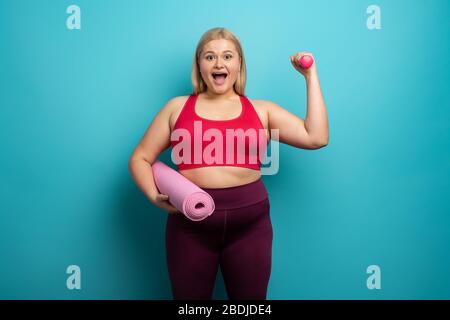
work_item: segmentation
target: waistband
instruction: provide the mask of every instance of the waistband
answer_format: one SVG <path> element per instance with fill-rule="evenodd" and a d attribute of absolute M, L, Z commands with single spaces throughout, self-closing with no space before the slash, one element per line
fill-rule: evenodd
<path fill-rule="evenodd" d="M 229 187 L 221 188 L 201 188 L 206 192 L 213 198 L 215 205 L 215 209 L 232 209 L 246 206 L 251 205 L 266 199 L 268 196 L 268 194 L 262 179 L 260 178 L 253 182 L 246 184 L 238 186 Z"/>

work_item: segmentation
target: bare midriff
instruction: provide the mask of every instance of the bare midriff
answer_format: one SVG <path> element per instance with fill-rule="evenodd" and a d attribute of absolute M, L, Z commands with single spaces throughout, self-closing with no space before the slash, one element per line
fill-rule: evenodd
<path fill-rule="evenodd" d="M 237 186 L 247 184 L 258 180 L 261 176 L 261 171 L 243 167 L 233 166 L 207 166 L 205 167 L 195 168 L 183 170 L 179 170 L 179 173 L 198 186 L 202 188 L 223 188 Z M 180 105 L 177 112 L 174 115 L 170 124 L 171 131 L 173 130 L 173 126 L 181 111 L 181 109 L 188 97 L 185 98 Z M 268 129 L 267 116 L 261 113 L 256 110 L 262 122 L 267 134 L 268 134 Z M 227 118 L 235 117 L 238 113 L 233 111 L 234 112 L 234 116 L 229 115 Z M 256 106 L 256 102 L 252 101 L 252 105 Z M 240 101 L 235 103 L 240 105 Z M 241 108 L 239 105 L 236 110 Z M 213 106 L 209 106 L 210 110 Z M 202 102 L 200 101 L 200 108 Z M 217 109 L 217 104 L 215 106 Z"/>
<path fill-rule="evenodd" d="M 256 181 L 261 177 L 261 171 L 243 167 L 225 166 L 212 166 L 208 167 L 204 167 L 185 170 L 181 170 L 178 172 L 201 188 L 223 188 L 237 186 L 247 184 Z"/>

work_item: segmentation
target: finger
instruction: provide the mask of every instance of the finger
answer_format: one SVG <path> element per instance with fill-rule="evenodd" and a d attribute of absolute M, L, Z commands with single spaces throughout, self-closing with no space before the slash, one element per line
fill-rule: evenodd
<path fill-rule="evenodd" d="M 296 52 L 295 58 L 294 60 L 297 66 L 300 67 L 301 67 L 299 63 L 300 59 L 304 56 L 304 53 L 302 52 L 298 52 L 297 54 Z"/>
<path fill-rule="evenodd" d="M 164 200 L 166 201 L 163 201 L 159 202 L 160 206 L 161 207 L 166 210 L 179 210 L 174 206 L 170 203 L 171 202 Z"/>
<path fill-rule="evenodd" d="M 166 203 L 161 203 L 160 208 L 161 208 L 166 211 L 169 212 L 176 211 L 177 209 L 170 205 Z"/>
<path fill-rule="evenodd" d="M 300 66 L 296 57 L 291 61 L 291 62 L 293 66 L 297 71 L 301 72 L 302 70 L 301 71 L 301 66 Z"/>
<path fill-rule="evenodd" d="M 160 201 L 163 201 L 168 200 L 169 196 L 168 198 L 168 195 L 160 194 L 156 196 L 158 197 L 156 198 Z"/>
<path fill-rule="evenodd" d="M 173 214 L 180 213 L 180 211 L 175 207 L 171 205 L 167 205 L 166 211 L 169 213 Z"/>

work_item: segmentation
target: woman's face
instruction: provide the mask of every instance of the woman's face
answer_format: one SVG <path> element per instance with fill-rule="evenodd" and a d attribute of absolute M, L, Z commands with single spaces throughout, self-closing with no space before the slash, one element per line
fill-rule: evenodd
<path fill-rule="evenodd" d="M 241 60 L 235 47 L 233 41 L 222 39 L 217 40 L 212 40 L 204 46 L 199 58 L 199 62 L 200 72 L 209 90 L 215 93 L 220 94 L 228 92 L 229 90 L 233 90 L 233 86 L 238 76 L 240 69 L 240 64 Z"/>

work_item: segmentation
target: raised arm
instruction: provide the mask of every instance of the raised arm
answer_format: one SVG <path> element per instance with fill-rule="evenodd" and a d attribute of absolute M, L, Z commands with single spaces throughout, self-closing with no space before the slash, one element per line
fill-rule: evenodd
<path fill-rule="evenodd" d="M 307 54 L 312 56 L 312 54 L 304 52 L 291 56 L 291 62 L 295 69 L 301 73 L 305 77 L 307 89 L 307 111 L 305 120 L 290 112 L 275 103 L 268 101 L 264 101 L 267 108 L 269 123 L 269 129 L 279 129 L 279 142 L 288 144 L 298 148 L 309 149 L 316 149 L 324 147 L 328 144 L 328 119 L 325 104 L 321 90 L 315 62 L 309 69 L 303 69 L 297 65 L 295 58 Z"/>

